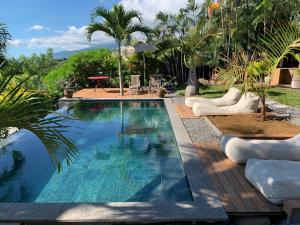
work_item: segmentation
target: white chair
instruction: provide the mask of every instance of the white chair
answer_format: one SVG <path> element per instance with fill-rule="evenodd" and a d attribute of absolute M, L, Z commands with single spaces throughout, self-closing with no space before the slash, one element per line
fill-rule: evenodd
<path fill-rule="evenodd" d="M 256 189 L 260 191 L 262 195 L 264 195 L 269 202 L 276 204 L 282 204 L 285 200 L 296 199 L 300 199 L 300 162 L 281 160 L 271 160 L 249 159 L 246 165 L 245 171 L 245 175 L 249 182 L 256 187 Z"/>
<path fill-rule="evenodd" d="M 140 81 L 140 75 L 130 75 L 129 88 L 129 89 L 131 95 L 134 91 L 135 94 L 138 94 L 140 91 L 141 86 Z"/>
<path fill-rule="evenodd" d="M 226 155 L 229 159 L 235 163 L 246 163 L 248 159 L 252 158 L 261 159 L 286 160 L 296 161 L 300 161 L 300 133 L 294 137 L 289 139 L 283 140 L 246 140 L 239 138 L 235 137 L 223 136 L 221 143 L 221 149 Z"/>
<path fill-rule="evenodd" d="M 240 98 L 242 93 L 241 92 L 240 90 L 234 87 L 231 87 L 225 95 L 219 98 L 214 98 L 210 99 L 201 97 L 189 97 L 185 98 L 185 104 L 187 107 L 192 108 L 194 103 L 202 103 L 211 105 L 216 106 L 227 106 L 236 104 Z"/>
<path fill-rule="evenodd" d="M 258 96 L 253 93 L 249 92 L 248 92 L 244 94 L 243 94 L 240 99 L 236 104 L 229 106 L 225 106 L 219 107 L 208 104 L 202 103 L 194 103 L 192 109 L 195 116 L 216 115 L 230 115 L 242 113 L 255 113 L 257 112 L 260 100 Z"/>

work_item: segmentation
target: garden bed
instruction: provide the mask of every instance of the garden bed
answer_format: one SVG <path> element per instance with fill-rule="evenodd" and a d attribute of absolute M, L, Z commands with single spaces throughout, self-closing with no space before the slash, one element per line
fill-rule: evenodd
<path fill-rule="evenodd" d="M 224 135 L 231 135 L 248 138 L 266 138 L 283 139 L 287 138 L 292 137 L 300 133 L 300 127 L 287 121 L 276 118 L 269 119 L 266 121 L 262 121 L 260 115 L 241 115 L 219 116 L 209 116 L 207 117 L 216 128 Z"/>

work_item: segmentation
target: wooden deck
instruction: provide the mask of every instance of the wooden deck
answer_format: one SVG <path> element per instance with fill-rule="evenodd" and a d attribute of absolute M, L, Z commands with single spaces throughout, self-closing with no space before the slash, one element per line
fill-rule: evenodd
<path fill-rule="evenodd" d="M 190 119 L 197 118 L 194 114 L 192 110 L 192 109 L 189 108 L 183 104 L 175 104 L 175 107 L 178 114 L 181 119 Z"/>
<path fill-rule="evenodd" d="M 283 214 L 282 206 L 278 206 L 270 203 L 247 181 L 244 175 L 244 166 L 242 165 L 235 164 L 228 159 L 220 150 L 218 144 L 210 144 L 198 143 L 194 144 L 198 151 L 198 153 L 205 166 L 208 173 L 211 176 L 213 184 L 226 211 L 230 215 L 279 215 Z"/>
<path fill-rule="evenodd" d="M 153 98 L 157 98 L 159 97 L 155 94 L 144 93 L 138 94 L 130 94 L 128 88 L 124 88 L 124 96 L 121 96 L 118 88 L 104 88 L 106 89 L 101 88 L 97 88 L 95 92 L 94 93 L 94 88 L 90 88 L 88 89 L 83 89 L 73 94 L 73 97 L 78 98 L 93 98 L 102 99 L 100 98 L 107 99 L 139 99 L 148 98 L 146 99 Z"/>

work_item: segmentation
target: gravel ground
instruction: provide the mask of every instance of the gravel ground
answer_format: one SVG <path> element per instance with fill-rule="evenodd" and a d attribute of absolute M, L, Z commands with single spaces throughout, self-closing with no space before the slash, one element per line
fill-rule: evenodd
<path fill-rule="evenodd" d="M 182 119 L 184 125 L 187 131 L 193 142 L 197 143 L 201 142 L 208 143 L 215 142 L 219 142 L 221 137 L 219 137 L 216 133 L 210 126 L 203 118 L 200 117 L 196 119 Z M 184 100 L 185 98 L 181 96 L 177 96 L 172 98 L 173 103 L 176 104 L 184 104 Z"/>
<path fill-rule="evenodd" d="M 296 124 L 296 125 L 300 125 L 300 109 L 282 104 L 268 99 L 266 102 L 268 108 L 273 112 L 280 116 L 286 116 L 290 118 L 290 122 Z"/>
<path fill-rule="evenodd" d="M 197 143 L 201 142 L 208 143 L 216 142 L 220 142 L 221 138 L 221 137 L 216 134 L 216 133 L 210 126 L 203 118 L 198 118 L 200 119 L 184 119 L 182 120 L 185 127 L 187 131 L 193 142 Z"/>

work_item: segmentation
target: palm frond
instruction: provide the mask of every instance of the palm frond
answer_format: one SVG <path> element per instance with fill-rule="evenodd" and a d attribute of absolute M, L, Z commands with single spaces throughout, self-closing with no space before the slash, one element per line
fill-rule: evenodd
<path fill-rule="evenodd" d="M 51 113 L 52 103 L 42 92 L 32 92 L 24 88 L 28 77 L 15 86 L 13 90 L 7 91 L 9 85 L 14 76 L 10 75 L 0 81 L 1 90 L 0 95 L 1 99 L 0 104 L 0 129 L 14 127 L 20 129 L 24 129 L 28 130 L 37 136 L 45 146 L 52 160 L 59 170 L 62 168 L 60 158 L 62 157 L 66 160 L 67 164 L 70 164 L 73 158 L 77 156 L 78 150 L 73 141 L 63 136 L 67 129 L 67 126 L 62 125 L 64 121 L 68 119 L 66 116 L 60 115 L 44 117 Z"/>
<path fill-rule="evenodd" d="M 267 56 L 264 61 L 267 68 L 270 75 L 278 65 L 282 59 L 283 59 L 289 54 L 294 55 L 295 46 L 300 43 L 300 27 L 299 23 L 293 22 L 287 23 L 289 22 L 279 22 L 277 26 L 278 27 L 275 32 L 267 32 L 265 36 L 261 38 L 262 46 L 257 46 L 258 49 Z"/>
<path fill-rule="evenodd" d="M 106 25 L 107 24 L 95 22 L 90 24 L 89 24 L 87 28 L 86 29 L 86 34 L 88 41 L 91 41 L 92 36 L 95 32 L 100 31 L 101 31 L 112 37 L 115 37 L 115 35 L 113 31 L 112 32 L 111 28 Z"/>

